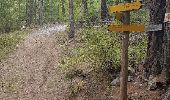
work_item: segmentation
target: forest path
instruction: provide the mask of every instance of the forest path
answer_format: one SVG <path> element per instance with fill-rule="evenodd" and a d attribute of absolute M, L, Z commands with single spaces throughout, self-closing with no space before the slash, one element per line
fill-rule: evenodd
<path fill-rule="evenodd" d="M 55 39 L 55 35 L 54 33 L 65 31 L 66 27 L 65 25 L 55 25 L 57 26 L 45 27 L 47 28 L 42 28 L 30 34 L 26 37 L 25 41 L 18 46 L 16 51 L 12 54 L 6 59 L 2 60 L 0 63 L 0 100 L 68 100 L 67 91 L 68 84 L 67 83 L 64 79 L 64 75 L 62 72 L 60 67 L 58 67 L 59 61 L 60 48 L 57 44 Z"/>

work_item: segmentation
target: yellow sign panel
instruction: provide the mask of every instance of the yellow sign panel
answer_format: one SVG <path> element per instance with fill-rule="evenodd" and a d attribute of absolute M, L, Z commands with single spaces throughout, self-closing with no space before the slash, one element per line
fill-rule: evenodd
<path fill-rule="evenodd" d="M 109 13 L 113 13 L 117 12 L 128 11 L 133 10 L 140 9 L 142 5 L 140 1 L 136 1 L 136 2 L 121 4 L 119 4 L 115 6 L 109 6 Z"/>
<path fill-rule="evenodd" d="M 132 32 L 144 32 L 145 31 L 145 27 L 144 24 L 132 24 L 128 25 L 109 25 L 108 30 L 110 32 L 114 32 L 112 31 L 117 32 L 123 32 L 127 31 Z"/>

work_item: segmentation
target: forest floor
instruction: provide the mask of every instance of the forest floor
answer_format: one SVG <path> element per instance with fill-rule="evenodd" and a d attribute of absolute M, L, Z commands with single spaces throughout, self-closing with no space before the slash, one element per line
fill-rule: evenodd
<path fill-rule="evenodd" d="M 67 88 L 68 86 L 67 81 L 64 80 L 64 75 L 58 65 L 60 50 L 59 46 L 57 46 L 57 43 L 55 39 L 55 33 L 65 31 L 67 26 L 63 25 L 56 25 L 58 26 L 53 26 L 39 29 L 34 31 L 27 36 L 23 42 L 18 45 L 16 51 L 15 51 L 11 54 L 10 54 L 8 58 L 1 61 L 0 64 L 0 100 L 66 100 L 68 99 L 67 92 L 68 94 Z"/>
<path fill-rule="evenodd" d="M 108 86 L 107 79 L 104 75 L 100 74 L 96 79 L 96 74 L 92 71 L 83 71 L 86 78 L 78 77 L 82 75 L 75 76 L 71 81 L 66 80 L 66 74 L 63 70 L 59 65 L 61 60 L 61 56 L 63 55 L 64 49 L 58 45 L 60 45 L 65 41 L 57 34 L 66 30 L 66 25 L 57 25 L 53 26 L 44 28 L 36 30 L 32 32 L 26 37 L 24 41 L 19 44 L 14 52 L 10 54 L 8 58 L 0 61 L 0 100 L 118 100 L 119 96 L 119 86 L 112 87 L 112 89 Z M 161 97 L 164 92 L 160 90 L 154 91 L 148 91 L 146 84 L 139 82 L 134 79 L 134 81 L 127 83 L 129 84 L 128 89 L 128 96 L 133 100 L 161 100 L 160 96 Z M 72 48 L 77 45 L 75 43 L 69 43 L 68 47 Z M 85 65 L 85 68 L 81 66 L 82 70 L 90 70 L 90 68 Z M 60 41 L 56 41 L 58 37 Z"/>

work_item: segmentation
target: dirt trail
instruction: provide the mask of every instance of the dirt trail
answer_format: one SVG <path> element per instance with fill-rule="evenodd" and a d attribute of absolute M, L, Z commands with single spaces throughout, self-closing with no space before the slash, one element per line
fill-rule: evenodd
<path fill-rule="evenodd" d="M 60 25 L 55 26 L 43 28 L 36 31 L 32 33 L 26 38 L 24 42 L 20 44 L 15 52 L 9 56 L 9 58 L 4 60 L 0 62 L 0 100 L 68 100 L 67 91 L 67 84 L 64 80 L 64 75 L 61 71 L 61 70 L 58 66 L 58 61 L 59 57 L 60 49 L 55 41 L 55 38 L 54 33 L 65 30 L 66 26 Z"/>

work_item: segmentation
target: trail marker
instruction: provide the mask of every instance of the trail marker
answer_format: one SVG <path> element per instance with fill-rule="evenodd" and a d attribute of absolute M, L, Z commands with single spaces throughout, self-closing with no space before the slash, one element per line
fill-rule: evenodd
<path fill-rule="evenodd" d="M 170 13 L 165 13 L 165 17 L 164 22 L 166 22 L 170 21 Z"/>
<path fill-rule="evenodd" d="M 163 25 L 161 24 L 157 24 L 159 25 L 149 25 L 146 29 L 146 31 L 158 31 L 163 30 Z"/>
<path fill-rule="evenodd" d="M 142 5 L 140 1 L 137 0 L 136 2 L 128 3 L 123 4 L 119 4 L 115 6 L 109 6 L 109 13 L 113 13 L 118 12 L 128 11 L 140 9 Z"/>
<path fill-rule="evenodd" d="M 129 39 L 129 33 L 132 32 L 144 32 L 145 28 L 144 24 L 130 24 L 130 12 L 131 10 L 135 10 L 140 9 L 142 5 L 140 1 L 138 0 L 135 1 L 137 2 L 132 2 L 131 4 L 131 0 L 125 0 L 126 3 L 124 4 L 119 4 L 115 6 L 109 6 L 109 13 L 116 13 L 115 15 L 115 19 L 117 19 L 123 22 L 123 25 L 113 25 L 115 24 L 109 25 L 108 30 L 110 32 L 114 32 L 112 31 L 119 32 L 123 32 L 123 34 L 122 34 L 124 38 L 123 38 L 122 42 L 122 46 L 121 61 L 121 66 L 120 83 L 120 99 L 118 100 L 127 100 L 127 87 L 128 71 L 128 55 Z M 122 12 L 124 13 L 121 13 Z"/>
<path fill-rule="evenodd" d="M 144 32 L 145 31 L 145 27 L 144 24 L 132 24 L 128 25 L 109 25 L 108 30 L 110 32 L 114 32 L 112 31 L 117 32 L 123 32 L 127 31 L 132 32 Z"/>

